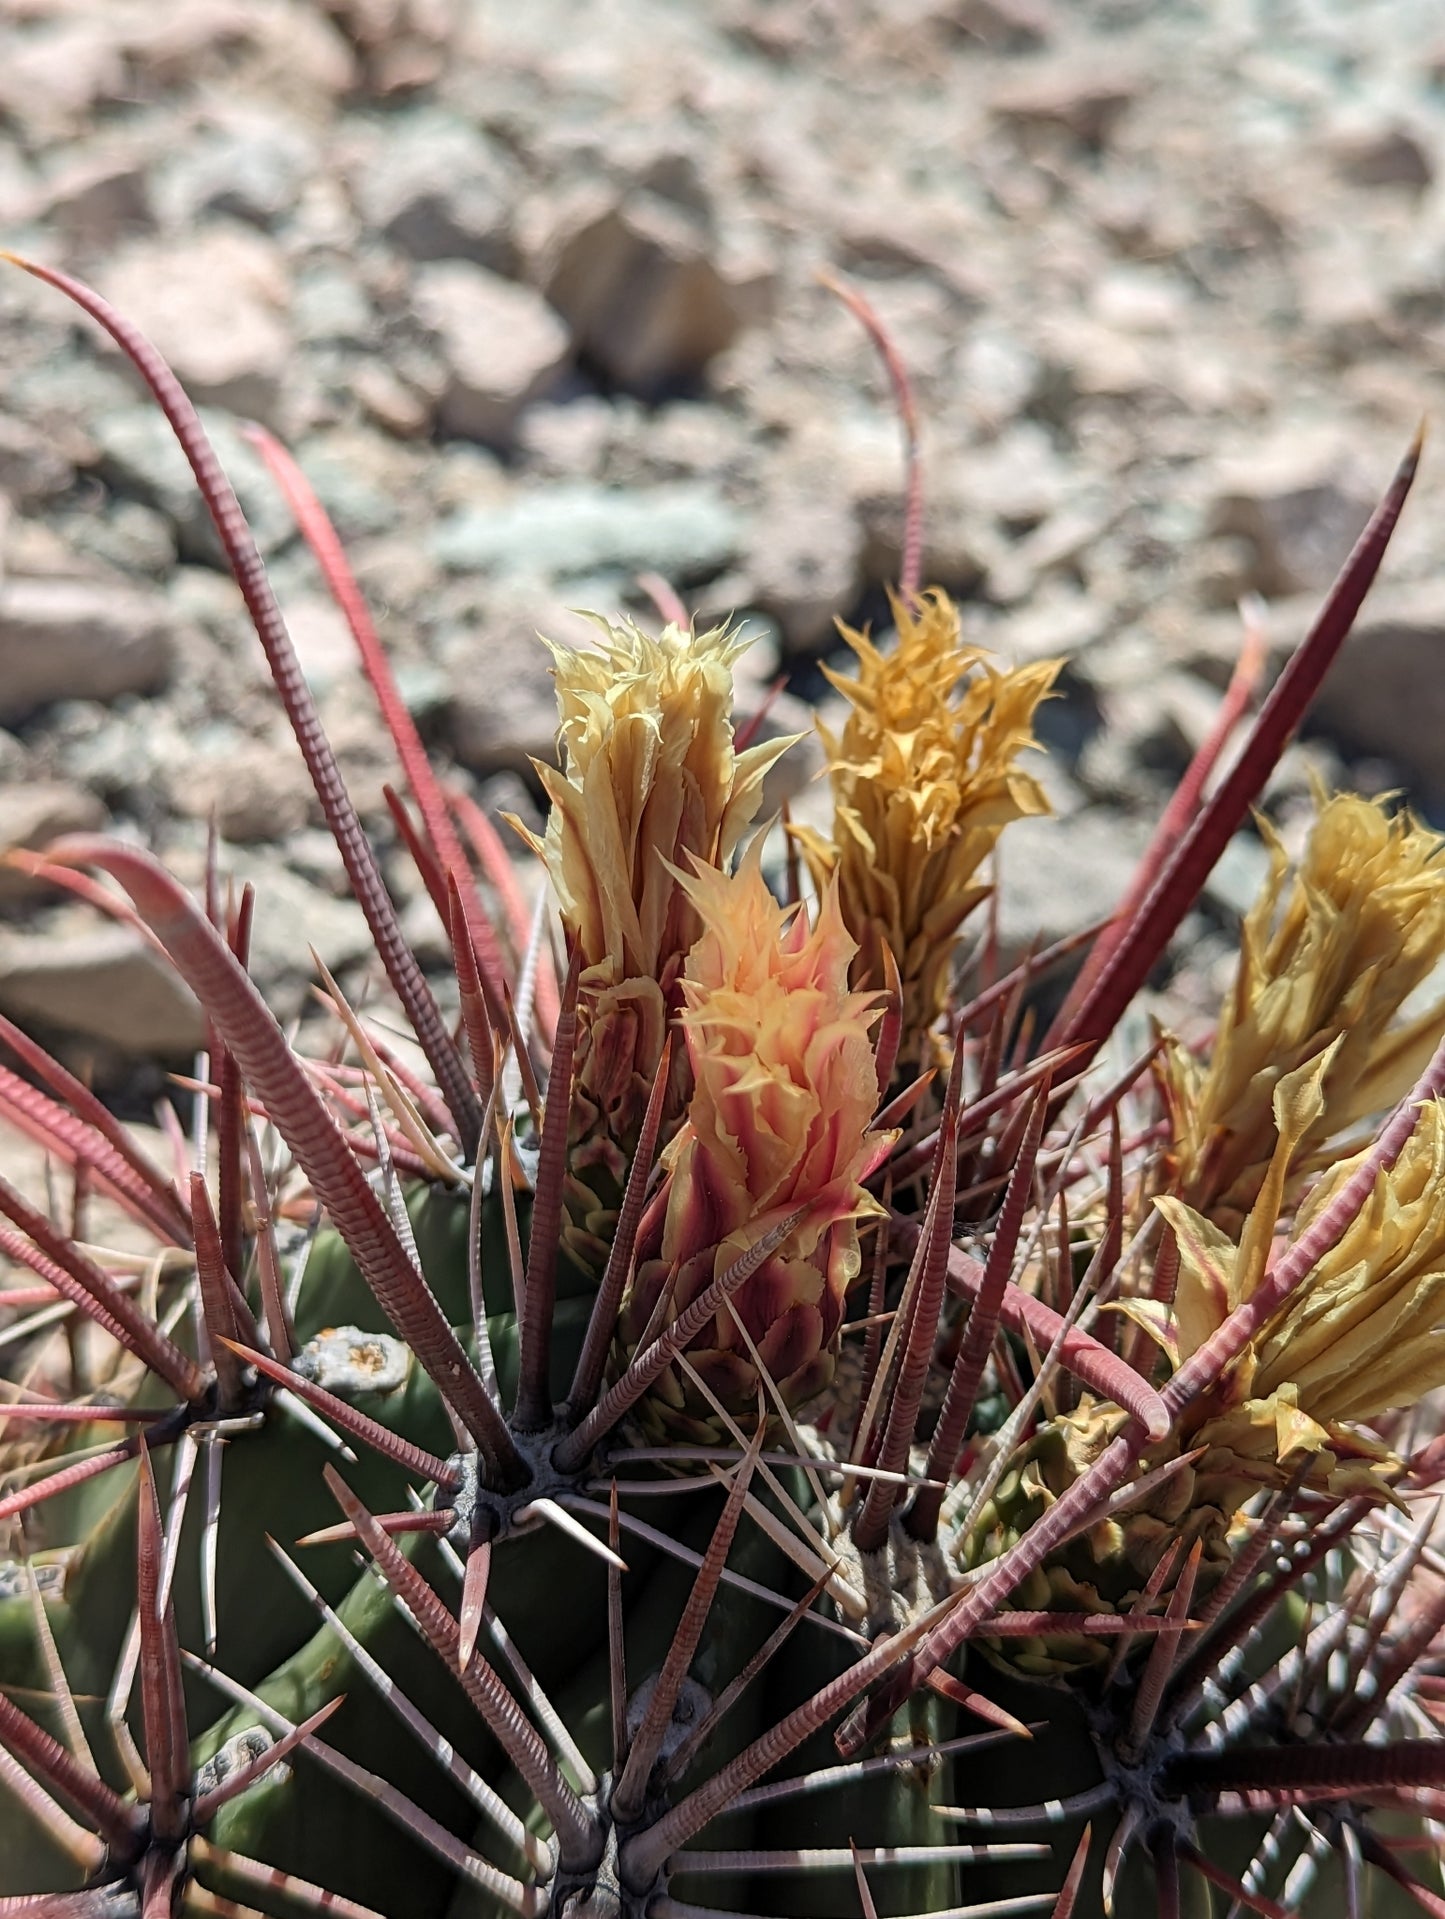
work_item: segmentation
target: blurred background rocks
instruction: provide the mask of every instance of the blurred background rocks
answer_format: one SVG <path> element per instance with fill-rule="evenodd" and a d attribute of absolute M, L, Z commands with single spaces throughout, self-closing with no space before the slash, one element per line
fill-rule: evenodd
<path fill-rule="evenodd" d="M 533 635 L 583 636 L 574 608 L 653 617 L 639 574 L 662 574 L 698 617 L 752 627 L 743 703 L 755 707 L 780 674 L 803 699 L 829 696 L 818 665 L 840 652 L 833 620 L 884 622 L 901 540 L 899 431 L 874 351 L 816 274 L 850 275 L 885 318 L 918 384 L 929 511 L 924 575 L 959 594 L 969 635 L 1014 659 L 1067 654 L 1060 698 L 1043 713 L 1058 821 L 1005 840 L 1002 930 L 1012 950 L 1107 912 L 1230 672 L 1242 593 L 1264 595 L 1277 670 L 1445 377 L 1445 35 L 1435 0 L 1378 0 L 1364 34 L 1356 2 L 1132 0 L 599 0 L 10 0 L 0 32 L 0 238 L 92 280 L 156 338 L 200 404 L 253 523 L 367 824 L 392 847 L 381 787 L 396 771 L 340 621 L 241 427 L 253 418 L 285 437 L 335 518 L 417 717 L 448 775 L 490 808 L 537 808 L 530 757 L 551 750 L 549 662 Z M 19 847 L 96 824 L 142 840 L 195 879 L 214 817 L 230 871 L 261 881 L 256 971 L 286 1017 L 303 1010 L 311 941 L 345 974 L 366 953 L 252 639 L 179 455 L 118 356 L 53 293 L 7 269 L 0 287 L 0 843 Z M 1307 808 L 1311 777 L 1395 789 L 1445 823 L 1445 559 L 1438 540 L 1445 471 L 1430 453 L 1378 593 L 1271 794 L 1287 825 Z M 136 940 L 17 875 L 0 883 L 0 1003 L 116 1086 L 150 1086 L 141 1059 L 187 1060 L 200 1029 Z M 1178 993 L 1205 993 L 1259 866 L 1244 835 L 1182 942 Z M 418 938 L 429 910 L 394 867 Z"/>

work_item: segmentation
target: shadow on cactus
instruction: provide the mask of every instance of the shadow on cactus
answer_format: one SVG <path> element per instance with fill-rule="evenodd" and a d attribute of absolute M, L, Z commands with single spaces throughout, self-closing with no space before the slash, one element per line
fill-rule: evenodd
<path fill-rule="evenodd" d="M 947 596 L 921 592 L 916 416 L 904 371 L 866 302 L 839 288 L 883 350 L 906 432 L 909 512 L 892 644 L 855 633 L 846 725 L 825 735 L 833 829 L 759 830 L 762 777 L 791 742 L 752 744 L 732 713 L 735 634 L 601 623 L 593 650 L 554 649 L 561 730 L 540 857 L 561 923 L 530 909 L 494 825 L 430 768 L 333 533 L 285 452 L 255 436 L 354 635 L 407 781 L 391 815 L 452 943 L 452 976 L 430 981 L 412 953 L 339 774 L 237 502 L 170 371 L 93 292 L 34 266 L 110 332 L 146 379 L 193 465 L 370 929 L 395 1006 L 359 1012 L 323 972 L 338 1041 L 325 1059 L 296 1052 L 246 973 L 253 900 L 227 896 L 215 847 L 202 903 L 134 847 L 73 838 L 27 865 L 154 939 L 194 990 L 211 1026 L 190 1132 L 165 1170 L 34 1040 L 6 1025 L 0 1113 L 74 1176 L 71 1220 L 0 1181 L 0 1249 L 29 1275 L 7 1295 L 0 1591 L 0 1911 L 35 1915 L 314 1912 L 617 1919 L 1111 1911 L 1445 1911 L 1434 1822 L 1445 1812 L 1445 1598 L 1431 1502 L 1445 1462 L 1431 1395 L 1443 1384 L 1442 1010 L 1414 1005 L 1445 946 L 1434 835 L 1361 799 L 1327 798 L 1298 867 L 1278 848 L 1214 1034 L 1122 1057 L 1121 1024 L 1298 724 L 1379 566 L 1415 469 L 1412 450 L 1306 638 L 1256 712 L 1257 635 L 1115 918 L 1002 971 L 988 864 L 1013 819 L 1046 809 L 1027 762 L 1056 663 L 1011 670 L 965 644 Z M 154 1258 L 124 1258 L 87 1239 L 85 1194 L 103 1194 L 154 1240 Z M 1077 969 L 1048 1032 L 1034 1033 L 1033 989 L 1071 959 Z"/>

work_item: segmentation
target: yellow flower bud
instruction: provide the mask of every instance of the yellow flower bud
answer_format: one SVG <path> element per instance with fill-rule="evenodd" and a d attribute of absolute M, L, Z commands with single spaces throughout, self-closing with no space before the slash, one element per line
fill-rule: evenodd
<path fill-rule="evenodd" d="M 819 890 L 836 877 L 844 922 L 860 944 L 853 984 L 873 991 L 886 986 L 885 947 L 892 953 L 903 982 L 903 1056 L 917 1058 L 919 1043 L 947 1004 L 958 928 L 988 892 L 979 871 L 1009 821 L 1050 810 L 1041 785 L 1016 765 L 1017 754 L 1034 745 L 1033 714 L 1052 686 L 1060 662 L 1049 660 L 1007 671 L 993 666 L 984 650 L 962 643 L 957 609 L 944 592 L 925 593 L 914 610 L 894 601 L 899 640 L 886 654 L 861 633 L 840 628 L 860 661 L 856 678 L 827 674 L 852 708 L 838 738 L 819 725 L 834 789 L 835 817 L 832 838 L 801 827 L 795 834 Z"/>

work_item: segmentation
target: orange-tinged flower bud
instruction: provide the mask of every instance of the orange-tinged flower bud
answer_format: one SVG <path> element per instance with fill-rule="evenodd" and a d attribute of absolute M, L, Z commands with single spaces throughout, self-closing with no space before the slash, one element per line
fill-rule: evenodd
<path fill-rule="evenodd" d="M 813 1396 L 832 1376 L 846 1293 L 859 1272 L 858 1220 L 878 1210 L 862 1184 L 887 1151 L 894 1136 L 869 1130 L 879 1097 L 870 1031 L 879 1013 L 875 995 L 850 991 L 847 975 L 857 947 L 842 922 L 836 888 L 827 889 L 815 924 L 778 904 L 765 885 L 757 843 L 733 877 L 700 866 L 683 884 L 704 925 L 684 967 L 682 1024 L 695 1083 L 685 1122 L 667 1154 L 670 1181 L 665 1211 L 644 1243 L 622 1321 L 625 1341 L 635 1344 L 666 1290 L 671 1320 L 776 1225 L 801 1209 L 802 1216 L 784 1244 L 752 1274 L 689 1349 L 688 1359 L 729 1411 L 747 1413 L 755 1406 L 759 1375 L 748 1345 L 791 1404 Z M 668 1374 L 657 1389 L 685 1430 L 710 1431 L 709 1408 L 680 1376 Z"/>
<path fill-rule="evenodd" d="M 759 806 L 765 774 L 791 741 L 778 739 L 737 753 L 732 726 L 733 664 L 747 643 L 723 628 L 696 633 L 670 625 L 659 635 L 599 620 L 600 644 L 588 651 L 551 644 L 559 706 L 560 767 L 537 767 L 552 805 L 544 835 L 526 835 L 545 862 L 561 907 L 563 926 L 581 954 L 568 1203 L 574 1252 L 594 1268 L 604 1259 L 611 1215 L 630 1161 L 662 1049 L 683 958 L 700 930 L 697 909 L 675 874 L 692 860 L 725 868 Z M 678 1048 L 666 1131 L 676 1124 L 687 1089 L 686 1061 Z"/>

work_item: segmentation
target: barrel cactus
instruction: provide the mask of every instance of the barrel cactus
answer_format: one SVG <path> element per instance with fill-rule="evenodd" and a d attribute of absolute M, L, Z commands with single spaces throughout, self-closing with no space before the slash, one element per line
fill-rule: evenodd
<path fill-rule="evenodd" d="M 1407 458 L 1308 636 L 1253 719 L 1250 653 L 1115 919 L 1010 971 L 961 957 L 965 923 L 987 909 L 987 857 L 1015 818 L 1045 810 L 1028 758 L 1055 664 L 1015 669 L 964 646 L 948 596 L 920 590 L 911 524 L 892 643 L 857 635 L 848 725 L 823 739 L 837 815 L 783 851 L 759 823 L 762 775 L 790 743 L 747 744 L 732 719 L 733 634 L 602 625 L 594 653 L 557 652 L 560 766 L 542 771 L 553 814 L 535 841 L 561 915 L 530 937 L 490 829 L 447 796 L 423 754 L 333 535 L 283 450 L 260 444 L 351 624 L 411 788 L 395 815 L 453 947 L 441 998 L 413 956 L 320 726 L 244 518 L 183 393 L 149 346 L 88 288 L 33 267 L 115 336 L 168 414 L 217 525 L 414 1047 L 327 988 L 342 1044 L 325 1060 L 300 1056 L 247 975 L 251 900 L 229 900 L 218 868 L 201 901 L 135 847 L 91 837 L 59 841 L 31 869 L 146 930 L 197 994 L 212 1032 L 186 1165 L 163 1168 L 32 1038 L 6 1027 L 0 1115 L 146 1231 L 154 1256 L 125 1259 L 0 1179 L 0 1249 L 26 1276 L 7 1296 L 0 1471 L 0 1911 L 42 1917 L 286 1912 L 568 1919 L 987 1913 L 1445 1911 L 1435 1822 L 1445 1810 L 1445 1620 L 1431 1494 L 1445 1467 L 1430 1397 L 1445 1381 L 1439 1211 L 1445 1014 L 1405 1004 L 1441 958 L 1437 842 L 1404 816 L 1346 795 L 1328 798 L 1298 870 L 1278 851 L 1212 1043 L 1119 1057 L 1119 1025 L 1291 736 L 1379 566 L 1414 470 Z M 1035 983 L 1073 954 L 1082 963 L 1048 1032 L 1021 1015 Z"/>

